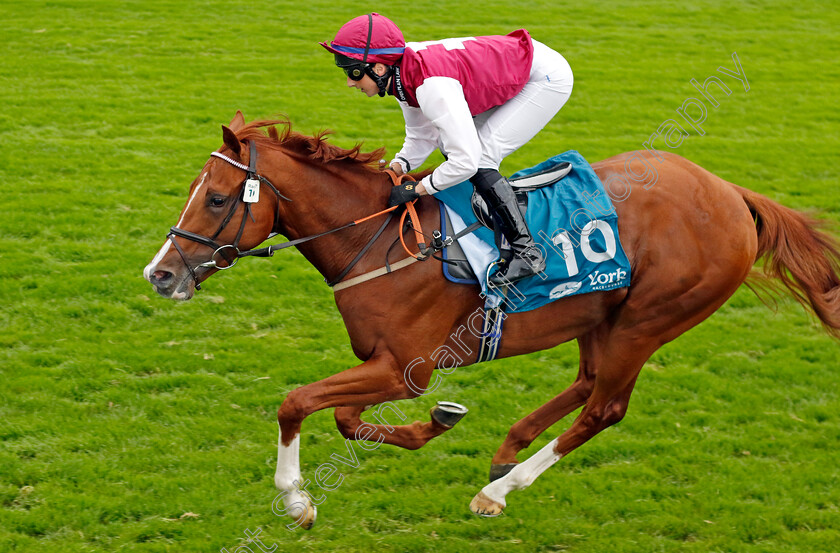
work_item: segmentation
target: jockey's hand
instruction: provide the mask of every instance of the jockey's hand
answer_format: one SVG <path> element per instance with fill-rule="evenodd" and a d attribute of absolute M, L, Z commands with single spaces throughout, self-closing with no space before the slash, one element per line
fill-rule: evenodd
<path fill-rule="evenodd" d="M 398 176 L 400 176 L 404 174 L 403 168 L 400 164 L 395 162 L 396 163 L 394 163 L 390 165 L 390 169 Z"/>
<path fill-rule="evenodd" d="M 388 203 L 388 207 L 391 207 L 409 202 L 420 197 L 420 196 L 416 191 L 416 187 L 419 183 L 411 181 L 392 187 Z"/>

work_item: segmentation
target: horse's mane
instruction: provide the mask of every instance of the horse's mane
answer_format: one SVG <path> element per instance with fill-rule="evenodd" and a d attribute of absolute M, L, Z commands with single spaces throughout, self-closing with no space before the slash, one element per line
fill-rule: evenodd
<path fill-rule="evenodd" d="M 385 154 L 385 148 L 380 148 L 364 154 L 361 150 L 363 144 L 359 143 L 350 149 L 345 149 L 329 143 L 326 137 L 333 132 L 329 130 L 323 130 L 312 136 L 303 135 L 292 130 L 290 120 L 258 120 L 247 124 L 235 133 L 240 140 L 253 140 L 270 148 L 279 149 L 287 149 L 305 156 L 314 161 L 325 163 L 341 161 L 353 162 L 372 170 L 378 170 L 378 164 Z M 283 127 L 279 133 L 277 126 Z"/>

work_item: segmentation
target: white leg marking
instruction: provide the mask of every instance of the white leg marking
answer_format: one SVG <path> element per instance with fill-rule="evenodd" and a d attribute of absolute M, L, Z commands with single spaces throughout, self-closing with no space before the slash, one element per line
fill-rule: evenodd
<path fill-rule="evenodd" d="M 275 476 L 275 484 L 278 489 L 283 490 L 288 490 L 293 489 L 295 480 L 300 481 L 299 449 L 300 441 L 300 435 L 296 436 L 288 446 L 284 446 L 282 442 L 282 430 L 278 440 L 278 455 L 277 466 Z"/>
<path fill-rule="evenodd" d="M 507 494 L 514 490 L 527 488 L 541 474 L 559 460 L 562 456 L 554 451 L 555 439 L 529 458 L 512 469 L 507 475 L 492 482 L 483 488 L 482 492 L 491 499 L 505 506 L 505 498 Z"/>
<path fill-rule="evenodd" d="M 311 515 L 310 527 L 317 513 L 309 497 L 301 492 L 301 487 L 306 487 L 302 483 L 299 458 L 300 434 L 296 436 L 288 446 L 284 446 L 282 442 L 282 430 L 278 439 L 278 458 L 275 476 L 275 486 L 280 490 L 286 492 L 283 498 L 286 513 L 300 524 L 302 523 L 306 526 L 304 519 Z"/>

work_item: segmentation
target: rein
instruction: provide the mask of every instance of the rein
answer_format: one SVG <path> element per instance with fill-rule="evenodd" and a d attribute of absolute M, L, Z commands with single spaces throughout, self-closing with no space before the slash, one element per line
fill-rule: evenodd
<path fill-rule="evenodd" d="M 251 203 L 259 202 L 259 188 L 262 183 L 267 184 L 275 194 L 277 201 L 271 236 L 275 235 L 279 220 L 280 200 L 293 201 L 284 195 L 266 178 L 256 173 L 257 154 L 256 145 L 253 139 L 250 143 L 250 157 L 248 166 L 218 152 L 212 152 L 210 156 L 218 158 L 246 172 L 246 178 L 243 182 L 239 193 L 217 231 L 209 237 L 172 226 L 167 236 L 175 247 L 194 280 L 196 290 L 201 290 L 195 270 L 199 268 L 226 270 L 232 268 L 241 257 L 272 257 L 274 252 L 319 238 L 354 226 L 387 213 L 388 217 L 374 235 L 349 264 L 331 281 L 325 280 L 331 288 L 339 284 L 379 238 L 393 218 L 393 212 L 401 206 L 394 206 L 326 231 L 262 248 L 240 251 L 238 247 L 248 219 L 256 222 L 251 211 Z M 386 263 L 386 267 L 356 277 L 334 289 L 339 290 L 406 266 L 411 263 L 404 263 L 410 258 L 411 262 L 428 259 L 420 221 L 412 201 L 407 205 L 400 220 L 399 236 L 404 249 L 411 256 L 391 266 Z M 214 250 L 210 260 L 193 267 L 175 237 L 183 238 L 208 247 Z M 234 243 L 227 245 L 220 245 L 215 241 L 231 220 L 240 203 L 246 204 L 242 219 Z M 410 215 L 421 257 L 411 252 L 405 243 L 403 232 L 406 215 Z M 398 176 L 388 168 L 387 173 L 395 186 L 407 179 L 415 180 L 409 175 Z"/>
<path fill-rule="evenodd" d="M 379 238 L 393 218 L 394 212 L 400 206 L 394 206 L 321 233 L 274 245 L 263 248 L 239 252 L 238 257 L 272 257 L 275 251 L 289 247 L 348 228 L 382 215 L 389 213 L 387 218 L 374 235 L 347 266 L 332 280 L 325 279 L 326 284 L 337 291 L 348 287 L 388 273 L 408 265 L 405 261 L 412 258 L 407 258 L 391 266 L 386 263 L 385 267 L 364 274 L 342 283 L 343 279 L 362 258 Z M 418 260 L 426 260 L 428 256 L 421 257 L 411 252 L 405 243 L 403 231 L 406 215 L 410 216 L 421 255 L 424 255 L 425 246 L 424 239 L 419 217 L 416 212 L 413 201 L 406 205 L 406 209 L 403 213 L 400 220 L 399 234 L 400 240 L 406 252 L 413 258 L 412 262 Z M 405 180 L 416 180 L 409 175 L 398 176 L 388 168 L 385 172 L 390 176 L 393 186 L 398 186 Z"/>

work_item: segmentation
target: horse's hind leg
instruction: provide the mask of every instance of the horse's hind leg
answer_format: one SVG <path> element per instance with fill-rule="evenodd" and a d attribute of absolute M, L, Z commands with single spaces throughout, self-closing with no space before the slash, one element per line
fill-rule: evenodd
<path fill-rule="evenodd" d="M 518 462 L 515 457 L 518 452 L 530 446 L 532 442 L 548 428 L 584 404 L 591 394 L 594 381 L 581 370 L 575 382 L 554 398 L 512 426 L 505 440 L 497 451 L 492 460 L 493 467 L 511 466 Z M 500 469 L 491 469 L 492 474 Z"/>
<path fill-rule="evenodd" d="M 554 440 L 524 462 L 517 464 L 510 472 L 487 485 L 475 497 L 470 505 L 472 512 L 484 516 L 497 516 L 505 506 L 505 497 L 510 491 L 527 487 L 542 473 L 564 456 L 583 444 L 602 430 L 621 420 L 625 414 L 636 379 L 643 365 L 659 345 L 659 341 L 639 337 L 629 329 L 626 336 L 614 337 L 606 343 L 600 342 L 603 349 L 593 348 L 592 368 L 597 369 L 591 395 L 586 400 L 586 405 L 571 427 L 558 438 Z M 552 417 L 544 417 L 538 421 L 545 425 Z M 568 409 L 572 406 L 568 403 L 564 406 Z"/>
<path fill-rule="evenodd" d="M 516 456 L 518 452 L 530 446 L 533 441 L 551 426 L 586 403 L 592 393 L 595 382 L 595 365 L 593 361 L 593 353 L 600 345 L 597 340 L 597 329 L 579 339 L 580 360 L 579 371 L 575 382 L 554 398 L 512 426 L 506 438 L 492 459 L 491 472 L 491 481 L 506 474 L 518 463 Z"/>
<path fill-rule="evenodd" d="M 452 428 L 457 420 L 449 420 L 449 425 L 441 421 L 437 411 L 437 406 L 432 409 L 432 416 L 429 422 L 416 421 L 411 424 L 394 426 L 389 422 L 397 420 L 404 421 L 406 417 L 398 407 L 389 401 L 378 405 L 372 409 L 373 418 L 383 424 L 374 424 L 360 420 L 360 416 L 367 409 L 363 406 L 351 406 L 337 407 L 334 414 L 336 423 L 339 430 L 344 437 L 351 440 L 365 440 L 394 445 L 412 450 L 420 448 L 433 438 L 438 436 Z"/>
<path fill-rule="evenodd" d="M 581 350 L 583 366 L 588 366 L 595 378 L 592 392 L 580 414 L 569 429 L 530 458 L 514 467 L 509 473 L 485 486 L 471 503 L 471 508 L 476 514 L 491 516 L 499 514 L 505 505 L 505 497 L 510 491 L 527 487 L 543 472 L 561 458 L 583 444 L 602 430 L 621 420 L 625 414 L 636 379 L 644 363 L 661 345 L 675 338 L 707 318 L 731 296 L 749 272 L 752 257 L 745 255 L 740 259 L 731 259 L 729 264 L 722 264 L 727 270 L 716 275 L 707 271 L 703 280 L 686 289 L 669 291 L 654 282 L 638 282 L 635 286 L 635 297 L 629 298 L 610 323 L 605 323 L 583 338 Z"/>

